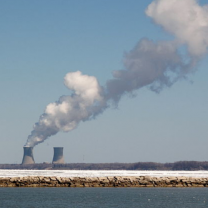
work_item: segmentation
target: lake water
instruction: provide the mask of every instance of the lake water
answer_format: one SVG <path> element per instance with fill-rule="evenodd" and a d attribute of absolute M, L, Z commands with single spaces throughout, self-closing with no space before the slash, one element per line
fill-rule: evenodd
<path fill-rule="evenodd" d="M 208 208 L 208 188 L 0 188 L 0 208 L 67 208 L 109 208 L 113 207 L 124 208 Z"/>

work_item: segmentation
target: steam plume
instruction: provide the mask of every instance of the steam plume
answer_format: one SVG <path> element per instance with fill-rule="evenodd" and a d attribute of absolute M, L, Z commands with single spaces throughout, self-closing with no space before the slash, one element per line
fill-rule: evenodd
<path fill-rule="evenodd" d="M 58 101 L 50 104 L 46 107 L 44 114 L 41 115 L 39 122 L 34 125 L 33 130 L 29 136 L 27 142 L 25 146 L 30 146 L 32 147 L 42 142 L 49 137 L 61 131 L 67 132 L 72 130 L 76 128 L 80 121 L 84 121 L 93 118 L 105 108 L 105 101 L 102 95 L 103 91 L 95 77 L 84 75 L 79 71 L 75 72 L 69 73 L 65 76 L 64 81 L 65 85 L 73 92 L 70 96 L 64 96 L 60 97 Z"/>
<path fill-rule="evenodd" d="M 190 54 L 194 56 L 199 56 L 203 55 L 207 52 L 208 42 L 208 5 L 202 6 L 199 5 L 197 0 L 179 0 L 181 1 L 175 0 L 156 0 L 149 5 L 146 11 L 146 13 L 149 17 L 153 18 L 154 22 L 160 25 L 167 31 L 176 36 L 177 40 L 182 44 L 187 44 Z"/>
<path fill-rule="evenodd" d="M 196 62 L 194 58 L 187 62 L 178 52 L 177 46 L 176 42 L 172 42 L 164 41 L 156 43 L 150 40 L 146 39 L 142 39 L 135 47 L 135 48 L 125 55 L 124 62 L 125 70 L 118 70 L 113 72 L 114 79 L 109 80 L 107 83 L 108 96 L 117 102 L 124 93 L 130 93 L 144 86 L 149 86 L 151 90 L 156 92 L 160 92 L 164 86 L 170 86 L 179 79 L 185 77 L 187 73 L 194 69 Z"/>
<path fill-rule="evenodd" d="M 125 54 L 124 59 L 124 70 L 117 70 L 113 72 L 113 78 L 107 81 L 105 87 L 101 87 L 95 77 L 91 76 L 83 75 L 80 71 L 68 73 L 64 79 L 64 83 L 71 91 L 71 95 L 60 97 L 58 101 L 48 105 L 38 121 L 34 126 L 33 130 L 29 136 L 25 146 L 34 146 L 60 131 L 66 132 L 75 129 L 80 122 L 94 118 L 108 107 L 112 101 L 118 103 L 121 97 L 126 94 L 131 93 L 145 86 L 149 87 L 151 91 L 159 92 L 165 87 L 169 87 L 178 80 L 184 78 L 190 73 L 196 70 L 197 64 L 202 57 L 207 53 L 208 41 L 208 5 L 200 6 L 196 0 L 154 0 L 148 7 L 146 11 L 147 15 L 152 18 L 154 22 L 160 25 L 167 31 L 175 36 L 174 41 L 164 41 L 154 42 L 146 38 L 142 39 L 138 43 L 130 52 Z M 180 49 L 183 45 L 187 46 L 186 53 L 182 53 Z"/>

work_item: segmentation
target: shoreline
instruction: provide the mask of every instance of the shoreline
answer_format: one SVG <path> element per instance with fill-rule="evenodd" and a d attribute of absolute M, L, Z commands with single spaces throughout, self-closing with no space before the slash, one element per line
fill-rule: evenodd
<path fill-rule="evenodd" d="M 40 176 L 28 176 L 26 177 L 5 177 L 0 178 L 0 187 L 182 187 L 208 187 L 208 178 L 198 178 L 181 176 L 177 177 L 171 177 L 173 176 L 166 177 L 162 177 L 140 176 L 120 176 L 98 177 L 58 177 L 52 176 L 54 177 Z"/>
<path fill-rule="evenodd" d="M 87 170 L 16 170 L 18 169 L 4 170 L 0 169 L 0 178 L 7 177 L 25 177 L 34 176 L 55 177 L 79 177 L 83 178 L 84 177 L 88 178 L 93 177 L 128 177 L 134 176 L 135 177 L 141 176 L 158 177 L 183 177 L 204 178 L 208 178 L 208 171 L 160 171 L 138 170 Z"/>

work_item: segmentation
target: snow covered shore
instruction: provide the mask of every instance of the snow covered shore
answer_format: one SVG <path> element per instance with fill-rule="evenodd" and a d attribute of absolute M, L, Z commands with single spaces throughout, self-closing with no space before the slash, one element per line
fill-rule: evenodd
<path fill-rule="evenodd" d="M 187 177 L 204 178 L 208 178 L 208 171 L 136 171 L 128 170 L 101 170 L 97 171 L 93 170 L 15 170 L 1 169 L 0 172 L 0 177 L 15 177 L 36 176 L 44 176 L 67 177 L 102 177 L 123 176 L 141 176 L 162 177 L 167 177 L 171 176 L 176 177 L 184 176 Z"/>

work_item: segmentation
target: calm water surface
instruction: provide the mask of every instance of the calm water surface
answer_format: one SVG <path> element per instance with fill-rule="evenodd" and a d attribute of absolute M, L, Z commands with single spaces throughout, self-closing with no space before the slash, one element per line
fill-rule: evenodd
<path fill-rule="evenodd" d="M 173 208 L 208 208 L 208 188 L 0 188 L 0 208 L 68 208 L 66 207 L 75 208 L 108 208 L 112 207 L 125 208 Z"/>

